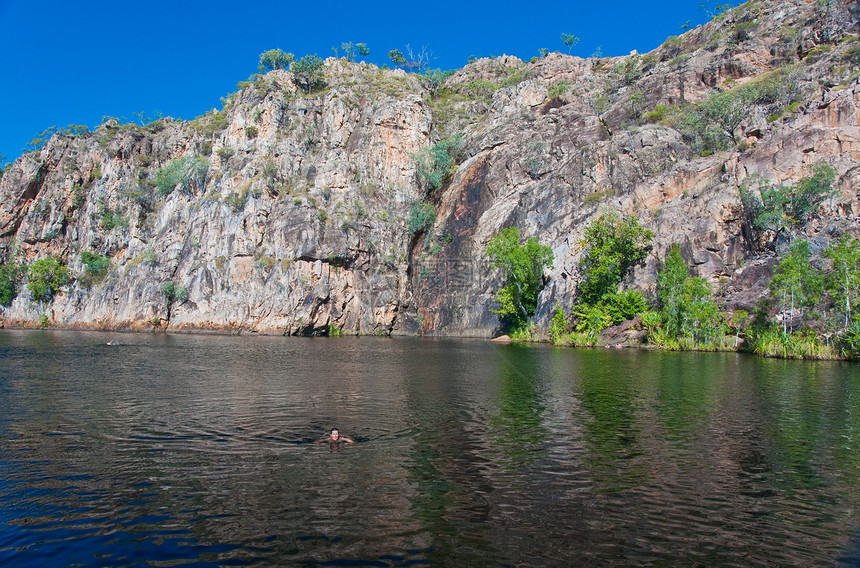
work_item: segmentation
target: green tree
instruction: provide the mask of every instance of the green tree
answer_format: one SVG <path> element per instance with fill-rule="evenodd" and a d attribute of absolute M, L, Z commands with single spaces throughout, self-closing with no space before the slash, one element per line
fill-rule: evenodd
<path fill-rule="evenodd" d="M 572 34 L 566 33 L 561 33 L 561 39 L 562 43 L 568 48 L 568 53 L 570 53 L 571 49 L 576 46 L 580 42 L 579 38 Z"/>
<path fill-rule="evenodd" d="M 795 308 L 801 309 L 801 316 L 803 308 L 815 304 L 823 290 L 823 281 L 821 273 L 809 265 L 811 252 L 807 241 L 796 241 L 779 262 L 774 272 L 770 285 L 771 295 L 781 303 L 783 326 L 783 334 L 793 330 Z"/>
<path fill-rule="evenodd" d="M 725 331 L 725 319 L 714 299 L 710 284 L 704 278 L 690 277 L 688 267 L 681 256 L 679 246 L 675 244 L 669 251 L 661 269 L 658 271 L 656 291 L 661 310 L 660 315 L 660 322 L 663 328 L 664 338 L 679 339 L 683 337 L 691 338 L 693 345 L 705 345 L 715 343 Z"/>
<path fill-rule="evenodd" d="M 340 48 L 349 61 L 356 61 L 357 57 L 369 57 L 370 51 L 366 44 L 362 43 L 342 42 Z M 337 48 L 332 48 L 336 56 L 338 52 Z"/>
<path fill-rule="evenodd" d="M 735 131 L 742 121 L 748 115 L 748 104 L 744 97 L 735 91 L 720 91 L 709 96 L 700 106 L 701 111 L 705 118 L 719 126 L 731 143 L 736 143 Z"/>
<path fill-rule="evenodd" d="M 826 288 L 844 313 L 844 321 L 843 330 L 847 329 L 854 316 L 853 312 L 860 296 L 860 238 L 851 238 L 845 236 L 823 252 L 824 256 L 832 260 L 832 267 L 826 278 Z"/>
<path fill-rule="evenodd" d="M 651 249 L 652 232 L 640 226 L 638 220 L 632 216 L 620 219 L 616 212 L 608 212 L 593 222 L 585 229 L 582 244 L 585 249 L 579 264 L 582 277 L 579 287 L 579 294 L 582 302 L 590 304 L 598 304 L 604 295 L 617 293 L 617 287 L 630 269 L 644 262 Z"/>
<path fill-rule="evenodd" d="M 30 293 L 31 299 L 42 304 L 52 302 L 55 295 L 60 288 L 69 282 L 69 273 L 67 267 L 56 258 L 52 256 L 36 260 L 27 270 L 27 288 Z"/>
<path fill-rule="evenodd" d="M 673 337 L 680 336 L 684 321 L 683 298 L 684 284 L 688 278 L 688 267 L 681 256 L 679 245 L 674 245 L 670 249 L 662 268 L 658 272 L 657 277 L 656 294 L 662 310 L 663 320 L 668 333 Z"/>
<path fill-rule="evenodd" d="M 274 70 L 281 69 L 285 70 L 289 68 L 294 59 L 294 54 L 285 52 L 280 49 L 271 49 L 260 54 L 258 70 L 262 73 L 266 73 Z"/>
<path fill-rule="evenodd" d="M 707 279 L 697 278 L 689 278 L 684 282 L 681 302 L 683 318 L 681 331 L 683 335 L 691 337 L 695 344 L 702 345 L 716 342 L 719 336 L 723 334 L 725 329 L 723 316 L 712 296 L 712 291 Z"/>
<path fill-rule="evenodd" d="M 389 51 L 388 56 L 394 66 L 398 67 L 403 68 L 406 66 L 407 61 L 405 57 L 399 49 L 396 49 Z"/>
<path fill-rule="evenodd" d="M 538 238 L 529 237 L 524 244 L 520 244 L 520 234 L 517 227 L 508 227 L 489 240 L 484 251 L 490 259 L 492 267 L 502 270 L 505 283 L 497 294 L 496 299 L 500 307 L 492 312 L 499 314 L 504 323 L 514 330 L 525 330 L 530 317 L 534 314 L 537 307 L 537 298 L 544 285 L 544 269 L 553 267 L 554 255 L 550 248 L 539 244 Z"/>
<path fill-rule="evenodd" d="M 325 86 L 325 82 L 323 78 L 323 60 L 315 54 L 307 55 L 292 63 L 290 69 L 294 75 L 294 80 L 297 86 L 305 93 L 310 93 L 321 89 Z"/>
<path fill-rule="evenodd" d="M 162 283 L 161 288 L 162 294 L 164 295 L 168 310 L 174 302 L 184 303 L 188 298 L 188 291 L 185 287 L 177 285 L 172 281 Z"/>
<path fill-rule="evenodd" d="M 9 263 L 2 263 L 0 266 L 0 305 L 7 307 L 10 306 L 14 299 L 17 297 L 20 281 L 23 275 L 21 267 L 15 264 Z"/>

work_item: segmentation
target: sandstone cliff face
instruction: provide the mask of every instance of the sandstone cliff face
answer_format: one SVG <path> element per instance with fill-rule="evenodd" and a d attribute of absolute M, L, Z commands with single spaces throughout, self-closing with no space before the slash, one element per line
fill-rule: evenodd
<path fill-rule="evenodd" d="M 823 249 L 830 240 L 860 229 L 860 91 L 857 60 L 858 13 L 855 2 L 836 2 L 827 9 L 799 0 L 774 3 L 749 3 L 646 54 L 596 60 L 551 54 L 528 64 L 512 57 L 476 60 L 435 88 L 415 75 L 332 59 L 325 61 L 325 89 L 305 95 L 287 71 L 273 71 L 227 99 L 223 108 L 188 123 L 164 119 L 143 127 L 106 122 L 94 132 L 74 137 L 56 134 L 41 151 L 20 157 L 0 181 L 0 235 L 3 260 L 25 262 L 51 254 L 64 259 L 73 274 L 83 273 L 82 250 L 110 256 L 112 268 L 101 282 L 80 279 L 57 296 L 46 312 L 55 325 L 86 328 L 198 330 L 287 334 L 360 333 L 372 334 L 409 333 L 488 336 L 498 331 L 499 320 L 490 310 L 499 281 L 481 256 L 484 244 L 502 228 L 513 225 L 553 248 L 556 258 L 534 320 L 544 330 L 556 301 L 568 306 L 575 297 L 583 227 L 608 208 L 636 216 L 657 235 L 652 257 L 624 285 L 642 289 L 652 287 L 658 263 L 674 242 L 699 275 L 710 279 L 724 304 L 748 309 L 765 293 L 773 258 L 753 254 L 742 237 L 738 188 L 752 174 L 779 184 L 798 180 L 823 159 L 837 170 L 839 192 L 824 205 L 806 235 Z M 640 115 L 658 106 L 704 101 L 711 93 L 788 70 L 799 102 L 776 116 L 767 104 L 752 106 L 737 129 L 740 145 L 705 157 L 673 124 L 645 124 Z M 429 190 L 416 175 L 415 154 L 438 140 L 461 135 L 457 168 L 441 187 Z M 8 326 L 38 321 L 42 310 L 24 291 L 1 316 Z M 437 213 L 433 227 L 413 233 L 407 220 L 411 206 L 426 199 Z M 188 292 L 169 304 L 161 288 L 168 282 Z M 183 174 L 167 189 L 171 168 Z"/>

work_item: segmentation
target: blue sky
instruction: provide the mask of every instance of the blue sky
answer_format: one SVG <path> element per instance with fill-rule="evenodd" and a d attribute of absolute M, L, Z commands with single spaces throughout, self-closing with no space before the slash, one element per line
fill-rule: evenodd
<path fill-rule="evenodd" d="M 0 0 L 0 126 L 0 153 L 13 160 L 36 134 L 49 127 L 79 124 L 94 127 L 105 116 L 133 118 L 139 112 L 189 119 L 220 105 L 220 98 L 236 90 L 236 84 L 256 71 L 260 52 L 277 47 L 299 56 L 314 53 L 327 58 L 341 42 L 363 42 L 372 50 L 368 62 L 386 64 L 388 51 L 410 45 L 414 50 L 426 46 L 437 57 L 430 67 L 450 69 L 463 67 L 471 56 L 512 55 L 528 60 L 542 48 L 567 52 L 559 37 L 566 32 L 581 38 L 571 54 L 588 57 L 599 47 L 604 56 L 626 54 L 635 49 L 644 53 L 660 45 L 667 36 L 680 34 L 686 22 L 692 27 L 708 19 L 698 0 L 670 0 L 654 3 L 627 0 L 588 2 L 545 0 L 541 2 L 379 2 L 276 2 L 264 0 L 190 2 L 157 0 L 146 2 L 87 0 Z"/>

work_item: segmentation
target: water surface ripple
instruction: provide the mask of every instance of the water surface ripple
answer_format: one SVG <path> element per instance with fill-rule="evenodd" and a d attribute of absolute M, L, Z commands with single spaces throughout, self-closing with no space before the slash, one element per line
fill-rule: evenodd
<path fill-rule="evenodd" d="M 860 566 L 860 370 L 853 364 L 776 361 L 736 355 L 557 349 L 545 346 L 500 346 L 481 341 L 356 338 L 313 339 L 119 334 L 120 346 L 107 346 L 110 334 L 2 331 L 0 341 L 0 565 L 17 566 Z M 357 442 L 336 448 L 312 442 L 334 425 Z"/>

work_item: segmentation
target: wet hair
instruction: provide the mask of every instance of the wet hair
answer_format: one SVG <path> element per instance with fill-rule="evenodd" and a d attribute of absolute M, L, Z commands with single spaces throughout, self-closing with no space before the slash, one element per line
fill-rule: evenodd
<path fill-rule="evenodd" d="M 339 429 L 335 427 L 336 428 L 331 428 L 330 430 L 330 434 L 336 431 L 339 432 Z"/>

